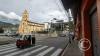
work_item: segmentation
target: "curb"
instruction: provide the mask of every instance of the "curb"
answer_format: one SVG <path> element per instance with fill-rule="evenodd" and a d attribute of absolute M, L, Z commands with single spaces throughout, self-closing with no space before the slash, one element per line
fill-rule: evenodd
<path fill-rule="evenodd" d="M 68 42 L 65 47 L 59 55 L 60 56 L 64 56 L 65 53 L 68 46 L 69 46 L 69 42 Z"/>

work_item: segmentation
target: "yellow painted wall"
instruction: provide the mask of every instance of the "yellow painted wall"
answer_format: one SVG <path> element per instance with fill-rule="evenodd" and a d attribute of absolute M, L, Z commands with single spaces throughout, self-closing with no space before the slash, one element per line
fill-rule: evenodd
<path fill-rule="evenodd" d="M 20 23 L 18 33 L 22 34 L 31 33 L 33 30 L 33 32 L 42 31 L 44 28 L 45 27 L 43 23 L 42 25 L 38 23 L 39 24 L 32 22 L 30 22 L 29 19 L 29 15 L 27 11 L 28 10 L 25 10 L 22 16 L 22 21 Z"/>

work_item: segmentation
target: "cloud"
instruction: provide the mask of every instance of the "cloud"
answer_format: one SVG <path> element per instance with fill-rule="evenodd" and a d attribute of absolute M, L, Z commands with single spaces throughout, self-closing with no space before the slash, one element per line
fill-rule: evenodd
<path fill-rule="evenodd" d="M 67 16 L 65 16 L 64 12 L 63 14 L 64 10 L 60 2 L 58 1 L 60 0 L 8 0 L 10 1 L 4 0 L 0 0 L 0 10 L 5 12 L 2 12 L 3 15 L 6 15 L 4 16 L 12 19 L 14 19 L 18 18 L 20 20 L 19 18 L 21 18 L 20 15 L 21 17 L 22 13 L 25 9 L 27 9 L 29 13 L 29 17 L 31 18 L 31 21 L 36 22 L 45 22 L 49 21 L 53 18 L 65 19 L 67 21 L 65 18 L 67 18 Z M 10 12 L 11 13 L 4 13 L 6 12 Z M 12 10 L 14 12 L 11 12 Z M 20 16 L 18 16 L 19 14 Z M 53 16 L 50 16 L 51 15 Z"/>
<path fill-rule="evenodd" d="M 33 16 L 32 21 L 43 22 L 48 22 L 49 20 L 49 23 L 51 19 L 52 20 L 54 18 L 61 19 L 65 21 L 68 21 L 68 17 L 66 16 L 65 11 L 60 2 L 58 1 L 60 0 L 40 0 L 42 1 L 38 0 L 32 0 L 31 3 L 31 7 L 32 5 L 31 9 L 33 9 L 29 12 L 32 12 L 30 15 L 32 18 Z"/>
<path fill-rule="evenodd" d="M 53 18 L 57 18 L 59 20 L 64 20 L 65 22 L 68 21 L 68 18 L 64 11 L 54 10 L 53 11 L 49 11 L 42 13 L 38 13 L 37 15 L 39 16 L 34 17 L 36 18 L 31 21 L 37 20 L 43 22 L 48 22 L 49 21 L 50 22 Z"/>
<path fill-rule="evenodd" d="M 21 20 L 21 17 L 15 13 L 14 12 L 6 13 L 4 11 L 0 11 L 0 16 L 7 17 L 5 18 L 12 19 L 16 19 Z"/>

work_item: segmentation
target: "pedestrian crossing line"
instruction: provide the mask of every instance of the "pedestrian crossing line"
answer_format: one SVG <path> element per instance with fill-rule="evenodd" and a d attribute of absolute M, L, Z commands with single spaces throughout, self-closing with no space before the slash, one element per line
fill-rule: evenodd
<path fill-rule="evenodd" d="M 39 42 L 44 42 L 42 41 L 36 41 Z"/>
<path fill-rule="evenodd" d="M 0 49 L 0 51 L 2 51 L 12 49 L 17 47 L 12 47 L 8 48 Z"/>
<path fill-rule="evenodd" d="M 32 54 L 41 50 L 48 47 L 49 46 L 45 46 L 41 47 L 32 51 L 27 53 L 23 55 L 19 55 L 22 56 L 28 56 Z"/>
<path fill-rule="evenodd" d="M 8 46 L 0 47 L 0 49 L 11 48 L 11 47 L 15 47 L 15 45 L 10 45 L 12 46 Z"/>
<path fill-rule="evenodd" d="M 62 49 L 58 49 L 50 56 L 57 56 L 61 53 Z"/>
<path fill-rule="evenodd" d="M 26 51 L 30 50 L 37 47 L 40 47 L 42 45 L 39 45 L 29 48 L 22 50 L 15 52 L 11 53 L 7 55 L 4 56 L 13 56 L 17 54 L 19 54 Z"/>
<path fill-rule="evenodd" d="M 15 51 L 15 50 L 19 50 L 17 49 L 11 49 L 13 50 L 3 51 L 5 52 L 0 52 L 0 54 L 3 54 Z"/>
<path fill-rule="evenodd" d="M 16 44 L 14 43 L 9 43 L 11 44 L 0 45 L 0 48 L 2 46 L 6 46 Z"/>
<path fill-rule="evenodd" d="M 55 48 L 53 47 L 51 47 L 46 50 L 42 52 L 35 56 L 43 56 Z"/>
<path fill-rule="evenodd" d="M 4 45 L 1 45 L 0 47 L 3 46 L 10 45 L 12 44 L 8 44 Z"/>
<path fill-rule="evenodd" d="M 6 45 L 1 45 L 0 48 L 5 47 L 11 46 L 15 44 L 8 44 Z"/>

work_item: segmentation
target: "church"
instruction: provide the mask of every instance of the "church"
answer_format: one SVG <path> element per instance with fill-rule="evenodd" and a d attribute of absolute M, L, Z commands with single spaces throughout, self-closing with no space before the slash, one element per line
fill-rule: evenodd
<path fill-rule="evenodd" d="M 43 31 L 45 26 L 46 25 L 34 22 L 31 22 L 29 19 L 29 14 L 27 10 L 25 10 L 22 15 L 22 19 L 19 26 L 18 33 L 21 34 L 25 34 L 34 33 L 39 31 Z"/>

